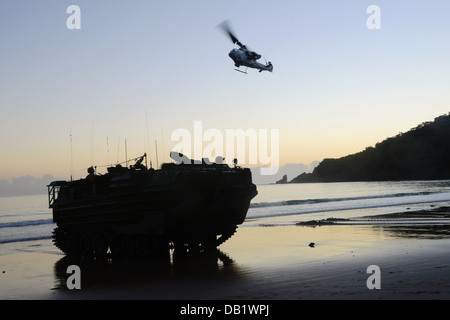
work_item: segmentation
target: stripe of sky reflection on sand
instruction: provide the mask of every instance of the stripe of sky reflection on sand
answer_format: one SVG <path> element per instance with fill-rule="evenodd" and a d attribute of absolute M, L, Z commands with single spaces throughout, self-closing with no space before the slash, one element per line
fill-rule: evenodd
<path fill-rule="evenodd" d="M 284 265 L 288 266 L 297 265 L 301 268 L 312 264 L 336 260 L 340 257 L 351 257 L 357 254 L 369 255 L 378 253 L 380 241 L 386 241 L 392 238 L 385 234 L 382 229 L 376 229 L 369 226 L 323 226 L 317 227 L 295 226 L 271 226 L 255 228 L 247 228 L 243 225 L 233 237 L 220 247 L 222 251 L 229 254 L 231 258 L 241 265 L 251 268 L 266 268 Z M 310 247 L 309 243 L 314 243 L 314 247 Z"/>

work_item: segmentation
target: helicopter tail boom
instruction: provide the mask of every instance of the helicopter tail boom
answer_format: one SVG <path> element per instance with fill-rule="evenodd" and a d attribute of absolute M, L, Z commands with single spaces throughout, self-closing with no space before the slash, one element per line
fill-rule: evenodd
<path fill-rule="evenodd" d="M 271 62 L 268 62 L 268 64 L 266 66 L 267 69 L 265 70 L 272 72 L 273 70 L 273 66 Z M 262 71 L 261 69 L 260 72 Z"/>
<path fill-rule="evenodd" d="M 271 62 L 269 62 L 265 65 L 258 63 L 257 62 L 257 66 L 255 68 L 259 69 L 259 72 L 266 71 L 272 72 L 273 70 L 273 66 Z"/>

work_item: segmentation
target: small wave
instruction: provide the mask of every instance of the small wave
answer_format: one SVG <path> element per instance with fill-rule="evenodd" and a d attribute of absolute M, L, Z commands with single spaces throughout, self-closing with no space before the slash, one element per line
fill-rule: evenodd
<path fill-rule="evenodd" d="M 34 241 L 51 239 L 53 237 L 50 235 L 38 235 L 36 236 L 32 236 L 28 237 L 18 238 L 4 239 L 0 240 L 0 243 L 4 244 L 9 243 L 21 242 L 30 241 Z"/>
<path fill-rule="evenodd" d="M 267 202 L 251 203 L 249 208 L 258 208 L 271 207 L 286 206 L 307 204 L 326 203 L 332 202 L 351 201 L 364 200 L 377 199 L 398 198 L 412 196 L 421 196 L 426 195 L 437 194 L 440 192 L 415 192 L 413 193 L 400 193 L 381 195 L 368 196 L 354 197 L 330 198 L 305 199 L 277 201 L 275 202 Z"/>
<path fill-rule="evenodd" d="M 20 227 L 35 226 L 40 225 L 53 224 L 53 219 L 40 219 L 36 220 L 32 220 L 16 221 L 12 222 L 0 223 L 0 228 L 5 228 Z"/>
<path fill-rule="evenodd" d="M 0 214 L 0 218 L 19 217 L 23 215 L 24 214 L 18 213 L 10 213 L 6 214 Z M 32 213 L 26 213 L 27 216 L 41 216 L 43 215 L 48 216 L 49 214 L 49 212 L 36 212 Z"/>
<path fill-rule="evenodd" d="M 250 203 L 250 208 L 271 207 L 276 206 L 281 206 L 288 205 L 287 202 L 288 201 L 278 201 L 276 202 L 266 202 L 254 203 Z"/>

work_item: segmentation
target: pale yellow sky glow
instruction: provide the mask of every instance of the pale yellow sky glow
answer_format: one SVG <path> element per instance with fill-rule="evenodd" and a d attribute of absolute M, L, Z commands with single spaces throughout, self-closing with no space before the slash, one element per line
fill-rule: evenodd
<path fill-rule="evenodd" d="M 47 174 L 66 179 L 84 177 L 88 166 L 97 164 L 99 172 L 106 171 L 105 165 L 125 161 L 125 140 L 129 159 L 147 152 L 156 167 L 155 140 L 158 146 L 158 162 L 169 161 L 169 152 L 176 142 L 170 140 L 172 132 L 181 128 L 193 131 L 194 121 L 202 121 L 204 130 L 214 128 L 224 133 L 228 129 L 279 130 L 279 165 L 319 161 L 355 153 L 450 111 L 450 44 L 448 38 L 450 27 L 450 1 L 376 1 L 381 9 L 381 29 L 369 30 L 366 23 L 368 2 L 340 1 L 263 1 L 255 8 L 253 2 L 231 1 L 197 1 L 193 6 L 185 1 L 159 2 L 136 1 L 133 5 L 103 1 L 78 1 L 81 12 L 81 30 L 69 30 L 66 25 L 68 2 L 39 3 L 25 0 L 1 2 L 0 9 L 2 52 L 0 80 L 1 88 L 0 148 L 1 154 L 0 179 L 11 179 L 27 175 L 37 178 Z M 234 46 L 215 26 L 227 18 L 241 41 L 273 63 L 274 73 L 249 70 L 247 75 L 236 72 L 227 54 Z"/>

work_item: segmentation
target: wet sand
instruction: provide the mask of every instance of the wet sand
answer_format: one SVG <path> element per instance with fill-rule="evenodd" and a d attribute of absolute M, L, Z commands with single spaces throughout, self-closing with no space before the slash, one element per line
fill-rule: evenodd
<path fill-rule="evenodd" d="M 385 225 L 372 224 L 354 225 L 291 226 L 240 227 L 235 235 L 214 254 L 195 253 L 184 255 L 171 255 L 157 260 L 96 260 L 64 257 L 52 244 L 50 239 L 16 244 L 2 244 L 11 247 L 8 254 L 0 256 L 0 299 L 49 299 L 54 300 L 77 299 L 136 299 L 165 300 L 257 300 L 364 299 L 450 299 L 450 224 L 391 224 Z M 79 265 L 81 274 L 81 289 L 68 290 L 66 282 L 69 276 L 66 269 L 70 265 Z M 378 265 L 380 289 L 369 289 L 366 282 L 373 273 L 366 273 L 370 265 Z"/>

